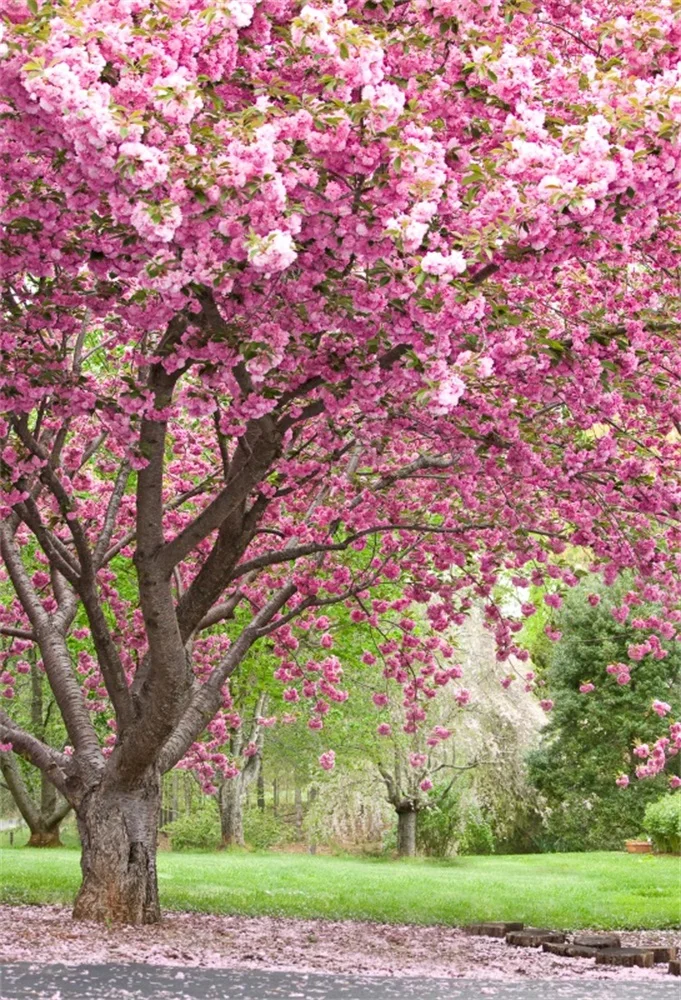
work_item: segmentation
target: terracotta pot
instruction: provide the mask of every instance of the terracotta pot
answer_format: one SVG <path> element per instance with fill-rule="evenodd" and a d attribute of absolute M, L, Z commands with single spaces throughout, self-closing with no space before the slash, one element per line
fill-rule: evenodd
<path fill-rule="evenodd" d="M 639 853 L 643 854 L 652 852 L 652 846 L 648 841 L 634 840 L 625 840 L 625 846 L 628 853 Z"/>

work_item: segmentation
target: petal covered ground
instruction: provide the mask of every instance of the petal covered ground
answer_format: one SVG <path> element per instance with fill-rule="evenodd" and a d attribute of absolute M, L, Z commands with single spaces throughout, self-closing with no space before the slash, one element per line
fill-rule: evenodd
<path fill-rule="evenodd" d="M 109 929 L 93 923 L 74 923 L 66 906 L 4 906 L 0 908 L 3 933 L 0 943 L 0 962 L 24 962 L 88 964 L 129 962 L 207 968 L 251 968 L 301 972 L 503 980 L 565 978 L 668 980 L 665 964 L 650 970 L 597 967 L 592 960 L 564 959 L 533 949 L 514 949 L 497 939 L 468 937 L 461 930 L 444 926 L 385 925 L 365 922 L 342 922 L 169 913 L 160 926 Z M 678 932 L 670 931 L 622 932 L 623 945 L 681 944 Z"/>

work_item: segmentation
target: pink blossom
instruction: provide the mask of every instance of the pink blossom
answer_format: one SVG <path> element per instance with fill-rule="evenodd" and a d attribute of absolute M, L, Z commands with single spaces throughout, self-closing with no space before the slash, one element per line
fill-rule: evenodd
<path fill-rule="evenodd" d="M 627 788 L 630 782 L 629 776 L 625 774 L 620 774 L 616 780 L 615 783 L 617 786 L 623 789 Z"/>
<path fill-rule="evenodd" d="M 425 778 L 420 782 L 419 786 L 422 791 L 427 792 L 433 788 L 433 781 L 429 778 Z"/>
<path fill-rule="evenodd" d="M 554 705 L 553 700 L 547 698 L 540 700 L 539 704 L 543 711 L 549 712 L 553 709 Z"/>
<path fill-rule="evenodd" d="M 462 274 L 466 269 L 466 260 L 461 252 L 455 250 L 446 255 L 439 252 L 432 251 L 425 254 L 421 260 L 421 270 L 428 274 L 440 276 Z"/>
<path fill-rule="evenodd" d="M 445 378 L 440 384 L 434 398 L 435 406 L 433 412 L 440 414 L 445 414 L 450 412 L 455 409 L 464 393 L 466 386 L 462 379 L 457 375 L 452 373 Z"/>
<path fill-rule="evenodd" d="M 384 736 L 386 737 L 392 735 L 392 727 L 386 723 L 382 723 L 377 726 L 377 734 L 380 736 Z"/>
<path fill-rule="evenodd" d="M 272 273 L 282 271 L 289 267 L 295 260 L 298 255 L 291 235 L 279 229 L 271 230 L 265 237 L 254 237 L 249 250 L 249 259 L 255 270 Z"/>
<path fill-rule="evenodd" d="M 319 763 L 322 768 L 327 771 L 333 770 L 335 766 L 335 752 L 332 750 L 328 750 L 320 755 L 319 759 Z"/>
<path fill-rule="evenodd" d="M 595 689 L 595 685 L 591 682 L 584 682 L 579 687 L 579 692 L 583 694 L 592 693 Z"/>
<path fill-rule="evenodd" d="M 442 741 L 449 739 L 452 735 L 451 730 L 445 727 L 437 725 L 433 729 L 433 736 Z"/>
<path fill-rule="evenodd" d="M 652 710 L 658 715 L 662 718 L 663 717 L 671 712 L 671 707 L 668 703 L 655 699 L 652 704 Z"/>

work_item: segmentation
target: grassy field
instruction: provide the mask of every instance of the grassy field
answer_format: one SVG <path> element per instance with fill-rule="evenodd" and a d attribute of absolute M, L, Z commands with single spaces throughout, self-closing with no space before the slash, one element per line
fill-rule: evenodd
<path fill-rule="evenodd" d="M 363 919 L 386 922 L 463 924 L 484 919 L 515 920 L 558 928 L 667 928 L 681 925 L 680 864 L 677 858 L 604 853 L 482 857 L 461 857 L 448 862 L 417 860 L 394 862 L 290 854 L 160 853 L 159 880 L 162 903 L 166 909 L 215 913 L 337 919 Z M 79 883 L 79 856 L 75 850 L 0 849 L 0 903 L 70 903 Z"/>

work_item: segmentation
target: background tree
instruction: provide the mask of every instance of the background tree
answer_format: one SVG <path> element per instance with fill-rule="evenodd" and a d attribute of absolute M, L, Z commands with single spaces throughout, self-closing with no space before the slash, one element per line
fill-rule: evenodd
<path fill-rule="evenodd" d="M 0 749 L 0 771 L 2 778 L 30 832 L 28 847 L 47 847 L 60 846 L 60 825 L 71 809 L 70 804 L 62 797 L 44 772 L 31 766 L 11 751 Z M 17 705 L 16 716 L 35 738 L 52 746 L 64 733 L 47 687 L 44 675 L 36 660 L 31 643 L 26 643 L 28 648 L 21 657 L 14 672 L 5 678 L 12 683 L 4 690 L 5 697 L 11 694 Z"/>
<path fill-rule="evenodd" d="M 550 808 L 545 830 L 545 846 L 562 851 L 621 849 L 624 839 L 641 833 L 646 804 L 658 798 L 668 782 L 665 774 L 622 790 L 615 785 L 615 777 L 645 763 L 648 753 L 636 749 L 656 740 L 658 717 L 651 707 L 656 698 L 664 697 L 678 714 L 681 656 L 678 641 L 664 642 L 661 648 L 666 654 L 650 652 L 627 669 L 622 664 L 631 663 L 630 649 L 639 645 L 648 621 L 659 614 L 658 607 L 641 604 L 625 582 L 607 589 L 596 580 L 587 578 L 571 593 L 557 619 L 562 638 L 552 647 L 547 675 L 551 696 L 555 703 L 542 737 L 542 746 L 529 757 L 529 775 Z M 673 768 L 678 774 L 678 759 Z"/>

